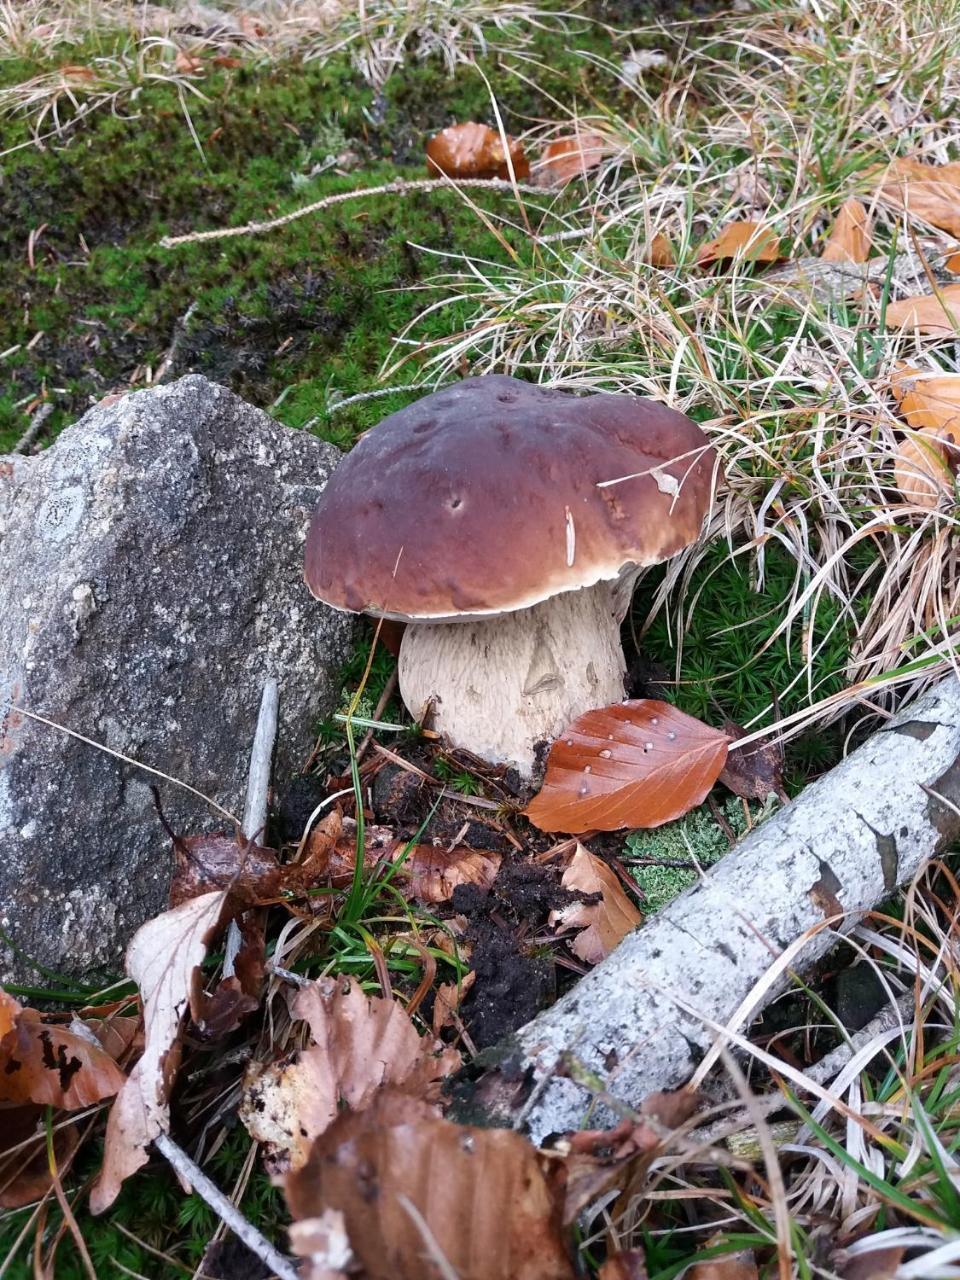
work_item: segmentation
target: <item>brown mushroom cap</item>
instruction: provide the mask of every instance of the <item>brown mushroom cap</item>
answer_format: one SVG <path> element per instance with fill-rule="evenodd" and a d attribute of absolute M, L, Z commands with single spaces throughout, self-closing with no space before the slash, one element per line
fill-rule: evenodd
<path fill-rule="evenodd" d="M 306 545 L 306 582 L 314 595 L 337 608 L 412 621 L 480 617 L 528 608 L 554 595 L 613 579 L 628 565 L 648 565 L 668 559 L 697 538 L 710 503 L 715 451 L 691 419 L 654 401 L 626 395 L 596 394 L 580 397 L 496 374 L 467 380 L 426 397 L 386 418 L 362 438 L 329 479 L 311 526 Z M 604 488 L 601 483 L 634 476 Z"/>

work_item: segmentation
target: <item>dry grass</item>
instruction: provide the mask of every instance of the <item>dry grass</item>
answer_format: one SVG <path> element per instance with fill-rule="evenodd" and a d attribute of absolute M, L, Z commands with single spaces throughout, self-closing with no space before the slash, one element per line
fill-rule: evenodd
<path fill-rule="evenodd" d="M 30 119 L 35 140 L 57 138 L 97 109 L 134 110 L 138 88 L 156 79 L 175 82 L 183 93 L 199 93 L 208 57 L 260 63 L 292 55 L 321 60 L 347 49 L 364 78 L 378 89 L 405 59 L 440 56 L 450 71 L 479 54 L 506 48 L 522 50 L 538 27 L 566 25 L 574 14 L 525 3 L 499 3 L 495 0 L 367 0 L 359 4 L 335 0 L 226 0 L 215 8 L 191 3 L 166 6 L 123 0 L 0 0 L 0 61 L 12 59 L 55 64 L 0 93 L 0 116 L 17 113 Z"/>
<path fill-rule="evenodd" d="M 574 126 L 604 133 L 612 153 L 562 223 L 545 214 L 534 240 L 514 218 L 518 250 L 508 268 L 457 257 L 445 262 L 430 312 L 468 305 L 472 320 L 445 339 L 421 346 L 416 325 L 400 339 L 390 372 L 416 358 L 426 381 L 445 381 L 469 362 L 472 372 L 516 372 L 559 387 L 651 394 L 703 420 L 723 455 L 724 474 L 715 517 L 703 542 L 673 568 L 654 606 L 673 610 L 679 672 L 685 621 L 696 602 L 691 579 L 710 542 L 722 539 L 762 585 L 767 547 L 776 542 L 790 552 L 797 574 L 774 640 L 786 636 L 802 659 L 795 682 L 805 686 L 807 708 L 784 725 L 788 733 L 841 714 L 855 701 L 883 715 L 897 685 L 913 693 L 954 662 L 960 606 L 957 572 L 957 504 L 952 494 L 933 512 L 904 499 L 894 484 L 893 466 L 903 427 L 888 389 L 891 370 L 899 360 L 948 372 L 960 368 L 958 343 L 883 330 L 886 301 L 929 289 L 927 266 L 936 268 L 951 245 L 920 220 L 885 207 L 875 197 L 880 174 L 900 154 L 946 162 L 960 137 L 952 104 L 960 92 L 960 9 L 953 3 L 813 0 L 730 18 L 706 35 L 672 25 L 655 33 L 668 67 L 638 79 L 629 66 L 610 61 L 608 71 L 630 92 L 630 107 L 575 117 Z M 817 256 L 838 208 L 850 194 L 865 199 L 873 220 L 871 283 L 851 298 L 787 285 L 741 261 L 717 275 L 696 268 L 696 249 L 730 219 L 752 219 L 780 237 L 784 258 Z M 821 699 L 814 620 L 829 596 L 838 621 L 854 632 L 844 695 Z M 670 240 L 678 265 L 666 270 L 647 265 L 647 249 L 657 234 Z M 531 130 L 531 142 L 558 129 L 554 123 Z"/>

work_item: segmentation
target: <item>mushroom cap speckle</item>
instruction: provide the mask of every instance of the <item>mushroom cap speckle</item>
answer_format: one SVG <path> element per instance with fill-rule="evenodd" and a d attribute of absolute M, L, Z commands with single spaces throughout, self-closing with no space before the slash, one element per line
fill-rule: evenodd
<path fill-rule="evenodd" d="M 432 394 L 391 415 L 366 433 L 329 479 L 307 536 L 305 579 L 313 594 L 336 608 L 410 621 L 475 618 L 526 609 L 557 594 L 617 578 L 623 569 L 665 561 L 697 538 L 710 504 L 716 453 L 699 427 L 684 415 L 649 399 L 617 394 L 574 395 L 498 375 L 471 378 Z"/>

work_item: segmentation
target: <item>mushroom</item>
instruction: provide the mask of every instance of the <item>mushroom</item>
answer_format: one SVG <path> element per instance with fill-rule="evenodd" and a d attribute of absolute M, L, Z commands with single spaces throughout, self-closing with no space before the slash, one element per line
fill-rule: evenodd
<path fill-rule="evenodd" d="M 573 395 L 497 375 L 465 379 L 392 414 L 365 435 L 329 479 L 307 537 L 305 577 L 313 594 L 333 607 L 407 622 L 399 655 L 399 688 L 405 705 L 417 719 L 432 708 L 433 725 L 452 745 L 532 774 L 537 744 L 554 738 L 583 711 L 622 699 L 625 666 L 619 631 L 639 569 L 670 558 L 697 539 L 710 504 L 716 453 L 699 427 L 686 416 L 651 400 L 616 394 Z"/>

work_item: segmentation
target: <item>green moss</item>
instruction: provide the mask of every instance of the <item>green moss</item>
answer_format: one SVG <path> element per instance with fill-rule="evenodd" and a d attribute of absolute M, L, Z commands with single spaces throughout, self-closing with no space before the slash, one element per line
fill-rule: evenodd
<path fill-rule="evenodd" d="M 654 913 L 666 905 L 698 879 L 697 865 L 706 870 L 730 850 L 727 835 L 708 806 L 704 805 L 679 820 L 650 831 L 636 831 L 627 836 L 624 860 L 644 896 L 646 912 Z M 720 813 L 736 837 L 742 836 L 748 830 L 744 803 L 731 795 L 719 805 Z M 757 804 L 750 807 L 752 824 L 761 818 L 763 812 Z M 686 867 L 674 865 L 685 862 Z"/>

